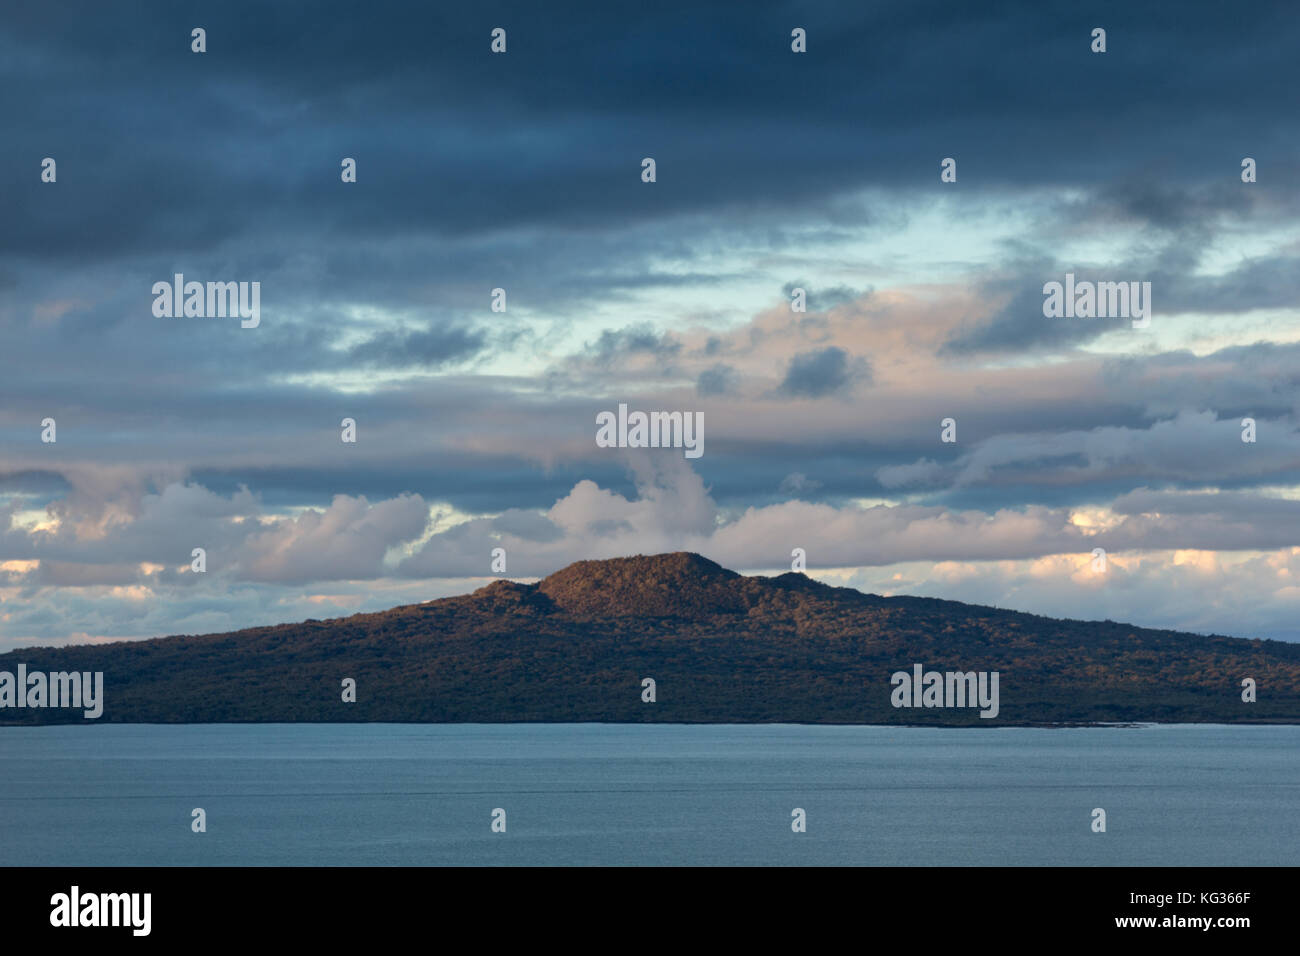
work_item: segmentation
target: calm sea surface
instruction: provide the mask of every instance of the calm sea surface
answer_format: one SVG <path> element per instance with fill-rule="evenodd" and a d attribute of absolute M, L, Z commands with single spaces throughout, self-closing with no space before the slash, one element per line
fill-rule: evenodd
<path fill-rule="evenodd" d="M 1300 727 L 1179 725 L 1084 729 L 917 729 L 783 725 L 277 725 L 109 725 L 0 729 L 0 865 L 757 864 L 1295 865 L 1300 862 Z M 506 809 L 507 833 L 490 832 L 493 808 Z M 207 833 L 191 833 L 191 810 L 206 810 Z M 791 832 L 792 809 L 807 811 L 807 833 Z M 1090 832 L 1093 808 L 1107 813 L 1107 833 Z"/>

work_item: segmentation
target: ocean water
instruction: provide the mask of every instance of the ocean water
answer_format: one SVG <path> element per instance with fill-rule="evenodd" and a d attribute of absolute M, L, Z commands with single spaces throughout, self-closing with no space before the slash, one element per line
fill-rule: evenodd
<path fill-rule="evenodd" d="M 1077 729 L 950 729 L 784 725 L 610 725 L 596 724 L 402 725 L 106 725 L 0 729 L 0 865 L 746 865 L 1294 865 L 1300 862 L 1300 727 L 1176 725 Z M 207 832 L 191 832 L 191 810 L 206 810 Z M 1093 808 L 1106 810 L 1107 832 L 1091 832 Z M 506 833 L 491 832 L 493 809 L 506 810 Z M 806 811 L 807 832 L 791 832 L 793 809 Z"/>

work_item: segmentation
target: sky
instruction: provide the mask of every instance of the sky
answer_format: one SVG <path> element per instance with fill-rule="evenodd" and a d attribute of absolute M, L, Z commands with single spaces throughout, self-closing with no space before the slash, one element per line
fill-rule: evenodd
<path fill-rule="evenodd" d="M 375 610 L 467 592 L 490 581 L 493 548 L 506 550 L 506 577 L 530 582 L 577 560 L 690 549 L 745 573 L 783 573 L 802 548 L 810 576 L 880 594 L 935 596 L 1048 615 L 1300 641 L 1300 138 L 1295 99 L 1300 22 L 1293 5 L 1078 3 L 678 3 L 223 3 L 10 5 L 0 21 L 0 649 L 211 632 Z M 595 416 L 619 406 L 702 414 L 705 451 L 599 447 Z M 178 273 L 193 281 L 259 282 L 261 320 L 155 316 L 153 285 Z M 1150 282 L 1151 321 L 1044 316 L 1044 283 L 1081 280 Z M 791 51 L 793 29 L 806 30 L 806 53 Z M 356 442 L 341 441 L 343 418 L 356 421 Z M 356 182 L 342 182 L 342 160 L 355 159 Z"/>

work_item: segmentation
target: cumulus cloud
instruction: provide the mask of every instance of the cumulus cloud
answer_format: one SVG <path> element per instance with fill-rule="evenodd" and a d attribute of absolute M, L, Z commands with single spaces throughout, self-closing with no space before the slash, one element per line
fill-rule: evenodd
<path fill-rule="evenodd" d="M 810 571 L 826 583 L 890 595 L 902 594 L 945 598 L 1079 620 L 1110 620 L 1197 633 L 1300 641 L 1300 548 L 1287 547 L 1260 552 L 1221 554 L 1213 551 L 1159 550 L 1109 556 L 1105 572 L 1094 571 L 1091 554 L 1067 554 L 1017 561 L 917 563 L 865 569 Z"/>
<path fill-rule="evenodd" d="M 428 522 L 428 507 L 418 495 L 405 495 L 372 505 L 365 499 L 338 495 L 325 511 L 310 509 L 295 518 L 275 521 L 268 529 L 251 534 L 243 543 L 237 558 L 240 576 L 252 580 L 289 583 L 379 576 L 383 572 L 382 562 L 387 550 L 421 536 Z"/>

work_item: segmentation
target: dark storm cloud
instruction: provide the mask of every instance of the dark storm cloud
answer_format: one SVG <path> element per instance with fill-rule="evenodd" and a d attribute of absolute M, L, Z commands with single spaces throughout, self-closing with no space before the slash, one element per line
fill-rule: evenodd
<path fill-rule="evenodd" d="M 409 332 L 384 331 L 349 350 L 348 360 L 359 365 L 379 365 L 393 368 L 416 365 L 435 368 L 477 354 L 484 346 L 485 334 L 480 330 L 473 331 L 462 328 L 428 328 Z"/>
<path fill-rule="evenodd" d="M 1294 161 L 1296 136 L 1285 95 L 1299 26 L 1282 4 L 1256 5 L 1247 19 L 1211 3 L 1185 7 L 1173 32 L 1163 14 L 1114 3 L 1089 12 L 1110 31 L 1110 53 L 1094 56 L 1073 3 L 979 10 L 961 3 L 793 9 L 781 4 L 748 5 L 742 17 L 726 6 L 682 2 L 636 10 L 570 3 L 465 8 L 377 3 L 361 18 L 353 4 L 105 7 L 90 3 L 28 8 L 0 22 L 0 110 L 8 119 L 0 170 L 9 184 L 0 269 L 19 303 L 51 293 L 75 297 L 76 276 L 103 262 L 123 288 L 111 319 L 106 308 L 60 330 L 63 341 L 129 315 L 121 304 L 175 270 L 199 277 L 262 279 L 280 340 L 252 350 L 212 335 L 195 363 L 263 372 L 337 368 L 353 360 L 431 365 L 475 356 L 489 288 L 508 284 L 513 304 L 567 308 L 626 289 L 711 279 L 655 270 L 651 258 L 687 249 L 673 224 L 684 215 L 771 229 L 792 208 L 837 222 L 836 196 L 866 185 L 933 192 L 940 156 L 958 155 L 964 194 L 1046 184 L 1082 186 L 1088 196 L 1056 214 L 1094 220 L 1137 217 L 1171 229 L 1210 215 L 1242 215 L 1244 198 L 1230 187 L 1242 151 L 1260 159 L 1262 195 Z M 955 351 L 1079 342 L 1100 332 L 1105 323 L 1042 323 L 1033 307 L 1044 275 L 1024 272 L 1005 313 L 951 343 Z M 1260 261 L 1217 283 L 1161 271 L 1162 302 L 1245 307 L 1287 301 L 1298 272 L 1285 261 Z M 389 329 L 356 354 L 337 346 L 339 318 L 320 332 L 323 303 L 361 302 L 427 313 L 409 318 L 429 331 L 408 342 Z M 507 55 L 488 53 L 488 31 L 497 24 L 510 30 Z M 809 30 L 810 53 L 791 55 L 788 34 L 795 23 Z M 38 182 L 38 162 L 49 154 L 60 162 L 57 186 Z M 359 183 L 346 187 L 337 179 L 342 156 L 358 158 Z M 841 302 L 846 289 L 812 290 L 813 310 Z M 208 53 L 189 52 L 189 30 L 200 23 L 208 30 Z M 640 157 L 659 159 L 659 183 L 639 182 Z M 1205 138 L 1242 148 L 1206 164 Z M 508 327 L 483 347 L 506 348 L 520 338 Z M 22 283 L 39 262 L 58 271 Z M 618 233 L 634 223 L 652 231 Z"/>
<path fill-rule="evenodd" d="M 791 359 L 779 391 L 789 396 L 819 398 L 848 390 L 855 380 L 869 380 L 869 372 L 860 360 L 852 360 L 848 353 L 838 347 L 833 346 L 823 349 L 801 353 Z"/>
<path fill-rule="evenodd" d="M 1063 209 L 1078 221 L 1113 223 L 1137 223 L 1165 230 L 1189 230 L 1202 233 L 1218 216 L 1242 216 L 1252 210 L 1257 194 L 1241 188 L 1241 182 L 1226 165 L 1218 182 L 1195 187 L 1149 179 L 1131 179 L 1099 185 L 1086 199 L 1063 204 Z"/>
<path fill-rule="evenodd" d="M 697 378 L 696 387 L 697 393 L 702 396 L 725 395 L 734 389 L 736 378 L 736 374 L 733 368 L 723 363 L 719 363 L 701 372 Z"/>
<path fill-rule="evenodd" d="M 1075 275 L 1075 282 L 1151 282 L 1151 307 L 1154 318 L 1175 313 L 1233 314 L 1268 308 L 1293 308 L 1300 299 L 1300 257 L 1273 255 L 1243 260 L 1239 266 L 1221 275 L 1194 275 L 1198 259 L 1185 253 L 1180 242 L 1163 255 L 1142 259 L 1119 260 L 1106 268 L 1065 263 L 1026 265 L 1013 275 L 990 279 L 981 284 L 982 294 L 1000 299 L 1010 297 L 992 316 L 961 329 L 944 344 L 941 353 L 952 355 L 984 351 L 1019 351 L 1081 345 L 1117 329 L 1131 328 L 1131 319 L 1122 317 L 1088 318 L 1048 318 L 1043 315 L 1045 282 L 1063 282 L 1067 272 Z"/>
<path fill-rule="evenodd" d="M 940 354 L 955 355 L 970 352 L 993 351 L 1029 352 L 1041 347 L 1058 347 L 1079 345 L 1095 339 L 1106 332 L 1132 326 L 1129 318 L 1046 318 L 1043 313 L 1044 300 L 1043 285 L 1049 281 L 1062 282 L 1067 272 L 1074 272 L 1077 281 L 1098 281 L 1099 276 L 1069 267 L 1040 267 L 1008 277 L 990 279 L 979 286 L 983 295 L 997 299 L 1009 296 L 1005 304 L 988 318 L 961 329 L 944 344 Z"/>
<path fill-rule="evenodd" d="M 1164 10 L 1124 4 L 1095 5 L 1082 20 L 1076 3 L 978 7 L 956 2 L 798 8 L 776 3 L 746 5 L 743 17 L 727 4 L 670 3 L 633 7 L 579 3 L 451 8 L 380 2 L 359 16 L 354 4 L 45 5 L 5 15 L 3 108 L 9 133 L 3 168 L 14 206 L 0 253 L 70 260 L 214 247 L 222 241 L 263 232 L 311 236 L 315 242 L 420 233 L 457 236 L 541 223 L 598 228 L 612 220 L 725 208 L 741 201 L 793 205 L 872 183 L 913 186 L 936 181 L 939 157 L 959 157 L 959 184 L 1111 183 L 1118 171 L 1159 167 L 1164 178 L 1209 180 L 1232 175 L 1240 148 L 1206 166 L 1205 142 L 1239 144 L 1277 173 L 1296 142 L 1288 95 L 1299 26 L 1286 4 L 1253 4 L 1249 18 L 1214 3 L 1182 5 L 1174 31 Z M 1115 199 L 1137 213 L 1168 221 L 1189 213 L 1176 195 L 1121 193 Z M 61 160 L 58 195 L 50 196 L 33 175 L 46 154 Z M 341 189 L 337 166 L 342 155 L 359 159 L 357 188 Z M 1092 23 L 1106 23 L 1111 50 L 1102 57 L 1088 51 Z M 507 55 L 488 53 L 488 31 L 498 24 L 510 30 Z M 644 154 L 659 160 L 659 183 L 647 189 L 637 175 Z M 200 22 L 208 31 L 208 53 L 189 52 L 189 29 Z M 809 53 L 788 52 L 793 25 L 809 30 Z"/>
<path fill-rule="evenodd" d="M 616 330 L 603 330 L 598 340 L 587 346 L 587 352 L 597 359 L 606 360 L 619 356 L 641 353 L 652 355 L 662 359 L 670 359 L 681 351 L 681 343 L 668 333 L 661 333 L 648 323 Z"/>
<path fill-rule="evenodd" d="M 1143 489 L 1118 496 L 1112 501 L 1112 510 L 1121 515 L 1151 513 L 1186 515 L 1211 514 L 1227 512 L 1244 522 L 1253 521 L 1276 521 L 1290 529 L 1285 531 L 1294 540 L 1300 537 L 1293 529 L 1300 528 L 1300 501 L 1295 500 L 1263 497 L 1257 494 L 1230 492 L 1194 495 L 1164 493 Z"/>

